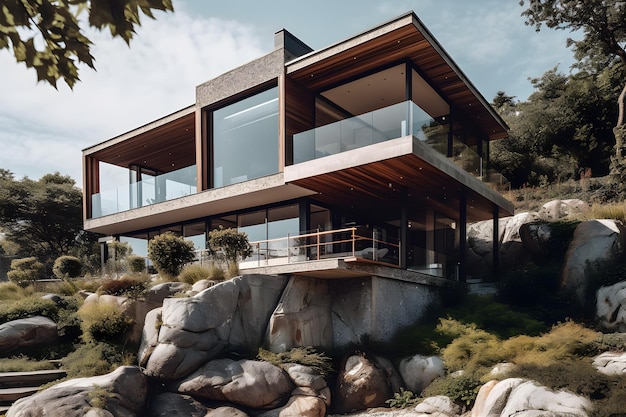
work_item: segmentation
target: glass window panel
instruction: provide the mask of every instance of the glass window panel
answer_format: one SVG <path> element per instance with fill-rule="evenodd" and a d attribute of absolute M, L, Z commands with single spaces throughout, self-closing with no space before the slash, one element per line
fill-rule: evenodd
<path fill-rule="evenodd" d="M 220 187 L 263 176 L 278 172 L 278 90 L 276 87 L 217 110 L 213 114 L 213 187 Z"/>
<path fill-rule="evenodd" d="M 200 222 L 198 223 L 189 224 L 183 226 L 183 234 L 185 239 L 190 241 L 194 243 L 194 248 L 197 250 L 205 249 L 206 245 L 205 222 Z"/>

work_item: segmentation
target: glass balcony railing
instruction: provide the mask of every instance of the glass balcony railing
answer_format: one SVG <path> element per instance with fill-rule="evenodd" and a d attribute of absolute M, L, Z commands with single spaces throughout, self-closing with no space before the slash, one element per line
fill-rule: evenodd
<path fill-rule="evenodd" d="M 139 182 L 124 185 L 111 190 L 107 190 L 97 194 L 92 195 L 92 218 L 100 217 L 177 198 L 197 193 L 196 182 L 196 166 L 192 165 L 181 169 L 157 176 L 148 176 Z"/>
<path fill-rule="evenodd" d="M 449 126 L 445 117 L 434 119 L 412 101 L 406 101 L 368 113 L 339 121 L 300 133 L 293 135 L 294 164 L 308 161 L 389 140 L 411 135 L 422 141 L 443 155 L 448 155 Z M 501 175 L 485 169 L 482 158 L 471 148 L 457 138 L 453 138 L 451 160 L 466 171 L 499 191 L 507 188 L 508 180 Z"/>

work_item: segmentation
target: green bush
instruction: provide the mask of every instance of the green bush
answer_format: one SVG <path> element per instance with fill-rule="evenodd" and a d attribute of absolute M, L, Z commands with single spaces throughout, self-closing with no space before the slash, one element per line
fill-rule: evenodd
<path fill-rule="evenodd" d="M 130 255 L 126 257 L 126 262 L 128 266 L 129 271 L 133 273 L 141 273 L 146 271 L 146 262 L 144 257 L 136 255 Z"/>
<path fill-rule="evenodd" d="M 402 409 L 406 408 L 413 407 L 420 403 L 422 399 L 411 391 L 400 388 L 400 393 L 394 393 L 393 398 L 385 401 L 391 408 Z"/>
<path fill-rule="evenodd" d="M 53 266 L 53 272 L 55 276 L 59 279 L 71 278 L 75 278 L 80 276 L 83 268 L 83 264 L 79 258 L 72 256 L 61 256 L 56 259 Z"/>
<path fill-rule="evenodd" d="M 208 237 L 208 246 L 209 250 L 214 257 L 219 253 L 222 253 L 228 263 L 229 270 L 231 277 L 236 275 L 238 272 L 237 264 L 239 260 L 247 258 L 252 252 L 252 248 L 245 233 L 237 231 L 236 229 L 230 228 L 225 229 L 220 224 L 220 227 L 209 232 Z"/>
<path fill-rule="evenodd" d="M 78 315 L 81 320 L 81 328 L 85 342 L 114 342 L 123 341 L 126 331 L 131 327 L 131 320 L 126 317 L 121 311 L 117 305 L 109 303 L 90 303 L 82 306 L 78 312 Z"/>
<path fill-rule="evenodd" d="M 31 296 L 24 298 L 18 299 L 12 302 L 5 302 L 0 304 L 0 323 L 4 323 L 9 321 L 36 316 L 44 316 L 56 321 L 58 318 L 59 307 L 56 303 L 50 300 L 43 299 L 37 296 Z"/>
<path fill-rule="evenodd" d="M 458 404 L 468 409 L 474 402 L 480 389 L 483 384 L 478 376 L 467 372 L 460 375 L 450 375 L 435 379 L 424 391 L 422 395 L 428 397 L 442 395 L 448 397 Z"/>
<path fill-rule="evenodd" d="M 194 283 L 207 278 L 211 277 L 212 270 L 208 267 L 197 264 L 189 264 L 184 267 L 178 277 L 179 281 L 189 284 L 194 284 Z"/>
<path fill-rule="evenodd" d="M 45 266 L 34 257 L 29 257 L 27 258 L 15 259 L 11 261 L 11 269 L 7 274 L 9 280 L 23 287 L 25 287 L 31 284 L 36 280 L 45 278 Z"/>
<path fill-rule="evenodd" d="M 126 351 L 119 346 L 112 344 L 101 342 L 90 342 L 82 345 L 62 359 L 62 366 L 67 372 L 67 378 L 71 378 L 88 377 L 98 375 L 102 375 L 111 372 L 120 366 L 128 365 L 132 365 L 136 363 L 136 357 L 133 353 Z"/>
<path fill-rule="evenodd" d="M 2 282 L 0 285 L 0 301 L 6 300 L 13 301 L 27 296 L 32 295 L 32 289 L 24 288 L 20 286 L 13 282 Z"/>
<path fill-rule="evenodd" d="M 170 232 L 168 232 L 157 236 L 148 242 L 148 256 L 152 261 L 158 272 L 170 277 L 177 277 L 183 266 L 195 259 L 194 248 L 193 243 Z"/>

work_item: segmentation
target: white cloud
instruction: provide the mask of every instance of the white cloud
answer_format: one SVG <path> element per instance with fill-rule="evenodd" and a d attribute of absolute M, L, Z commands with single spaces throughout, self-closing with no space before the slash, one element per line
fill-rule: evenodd
<path fill-rule="evenodd" d="M 89 32 L 94 45 L 92 52 L 96 59 L 96 72 L 84 66 L 80 72 L 81 80 L 72 91 L 60 82 L 58 91 L 46 84 L 36 84 L 36 73 L 16 63 L 7 50 L 0 51 L 0 66 L 3 70 L 0 79 L 0 147 L 0 168 L 10 169 L 19 177 L 27 175 L 33 178 L 57 170 L 78 180 L 81 176 L 81 149 L 132 129 L 194 103 L 196 85 L 263 54 L 252 28 L 233 21 L 192 17 L 182 9 L 173 14 L 158 14 L 157 20 L 145 19 L 129 49 L 120 39 L 113 40 L 106 32 Z"/>

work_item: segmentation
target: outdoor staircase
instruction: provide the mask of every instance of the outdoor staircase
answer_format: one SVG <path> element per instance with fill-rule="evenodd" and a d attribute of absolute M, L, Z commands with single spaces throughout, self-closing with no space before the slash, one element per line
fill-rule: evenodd
<path fill-rule="evenodd" d="M 59 369 L 47 370 L 20 372 L 6 372 L 0 373 L 0 415 L 4 414 L 14 402 L 21 398 L 34 394 L 39 390 L 40 386 L 52 381 L 62 378 L 66 376 L 66 371 Z"/>

